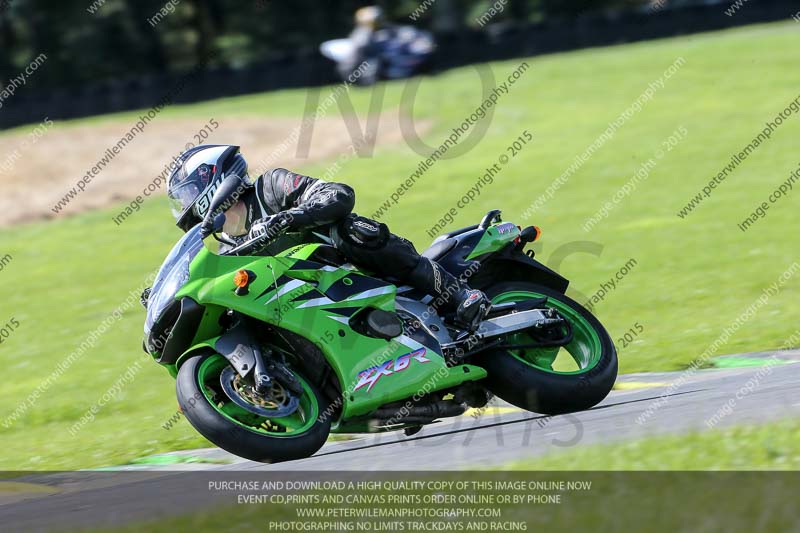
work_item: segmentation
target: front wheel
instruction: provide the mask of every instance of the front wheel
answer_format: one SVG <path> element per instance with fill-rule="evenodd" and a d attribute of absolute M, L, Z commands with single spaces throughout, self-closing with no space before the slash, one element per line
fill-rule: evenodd
<path fill-rule="evenodd" d="M 194 356 L 181 366 L 177 378 L 176 389 L 179 406 L 191 425 L 207 439 L 228 452 L 255 461 L 272 463 L 309 457 L 322 447 L 330 433 L 331 421 L 325 412 L 326 402 L 311 382 L 294 372 L 303 389 L 302 396 L 294 396 L 276 381 L 268 395 L 256 395 L 251 387 L 235 373 L 227 360 L 220 353 Z"/>
<path fill-rule="evenodd" d="M 589 311 L 569 297 L 545 287 L 527 282 L 506 282 L 490 286 L 485 291 L 494 304 L 522 301 L 547 297 L 546 307 L 555 308 L 562 317 L 569 321 L 573 334 L 571 339 L 565 346 L 546 348 L 523 348 L 491 351 L 476 357 L 475 363 L 485 368 L 488 374 L 486 381 L 487 388 L 500 398 L 523 409 L 544 414 L 558 414 L 589 409 L 604 399 L 611 390 L 616 380 L 618 365 L 616 350 L 611 339 L 603 326 Z M 519 345 L 529 344 L 534 340 L 524 333 L 509 336 L 506 344 Z"/>

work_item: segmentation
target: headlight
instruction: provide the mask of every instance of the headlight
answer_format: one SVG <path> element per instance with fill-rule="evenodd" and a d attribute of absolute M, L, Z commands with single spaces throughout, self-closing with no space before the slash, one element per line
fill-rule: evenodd
<path fill-rule="evenodd" d="M 177 293 L 186 283 L 190 277 L 189 265 L 203 247 L 203 242 L 199 235 L 199 225 L 187 233 L 174 247 L 163 263 L 147 299 L 147 315 L 144 329 L 146 337 L 152 328 L 175 297 Z"/>
<path fill-rule="evenodd" d="M 149 330 L 158 319 L 166 308 L 174 299 L 176 294 L 185 284 L 189 278 L 189 265 L 193 258 L 187 255 L 180 260 L 163 280 L 163 282 L 153 289 L 148 300 L 147 313 L 146 330 Z"/>

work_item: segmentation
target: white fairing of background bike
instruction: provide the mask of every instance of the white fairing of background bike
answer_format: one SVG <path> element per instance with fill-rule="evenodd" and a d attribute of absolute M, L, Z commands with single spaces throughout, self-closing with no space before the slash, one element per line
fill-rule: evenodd
<path fill-rule="evenodd" d="M 336 39 L 323 42 L 320 46 L 320 51 L 322 55 L 338 63 L 339 62 L 346 61 L 355 54 L 355 47 L 349 39 Z"/>

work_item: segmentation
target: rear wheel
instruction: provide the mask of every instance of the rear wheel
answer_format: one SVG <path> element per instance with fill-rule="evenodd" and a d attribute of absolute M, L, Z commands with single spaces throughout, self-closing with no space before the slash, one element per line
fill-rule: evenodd
<path fill-rule="evenodd" d="M 616 350 L 606 330 L 590 312 L 569 297 L 545 287 L 527 282 L 505 282 L 488 287 L 485 291 L 494 304 L 522 301 L 547 297 L 547 307 L 556 309 L 561 316 L 569 322 L 572 330 L 572 338 L 566 345 L 558 347 L 505 349 L 488 352 L 476 358 L 475 363 L 487 369 L 488 377 L 485 383 L 491 392 L 512 404 L 527 410 L 545 414 L 558 414 L 588 409 L 600 402 L 608 395 L 616 380 L 618 364 Z M 535 342 L 529 334 L 522 333 L 510 336 L 505 344 L 521 345 Z"/>
<path fill-rule="evenodd" d="M 330 431 L 331 421 L 325 414 L 326 403 L 313 384 L 294 371 L 295 376 L 302 386 L 303 393 L 295 396 L 274 380 L 269 394 L 257 395 L 249 384 L 235 373 L 227 360 L 220 353 L 193 357 L 185 362 L 178 372 L 176 388 L 178 401 L 183 413 L 195 429 L 213 443 L 231 453 L 251 460 L 271 463 L 308 457 L 314 454 L 326 441 Z"/>

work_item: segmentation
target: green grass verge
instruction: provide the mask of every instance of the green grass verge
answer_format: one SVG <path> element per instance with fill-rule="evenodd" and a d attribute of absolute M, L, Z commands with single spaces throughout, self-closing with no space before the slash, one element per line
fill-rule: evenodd
<path fill-rule="evenodd" d="M 797 258 L 789 240 L 797 198 L 782 200 L 745 236 L 735 226 L 797 166 L 796 148 L 800 119 L 792 117 L 685 221 L 675 213 L 796 95 L 796 53 L 800 40 L 795 24 L 786 23 L 528 59 L 531 68 L 501 101 L 481 145 L 461 157 L 438 162 L 387 216 L 390 227 L 423 248 L 430 242 L 425 231 L 468 190 L 526 128 L 536 137 L 450 226 L 474 224 L 489 208 L 503 208 L 507 220 L 518 221 L 522 212 L 680 55 L 687 61 L 662 90 L 579 169 L 531 221 L 544 229 L 540 257 L 547 262 L 561 244 L 591 239 L 604 245 L 600 257 L 579 253 L 566 257 L 559 269 L 582 293 L 590 295 L 632 257 L 639 264 L 595 310 L 615 339 L 640 321 L 645 331 L 620 354 L 622 372 L 679 369 L 694 359 Z M 119 228 L 110 219 L 119 209 L 97 211 L 57 222 L 22 225 L 0 235 L 0 252 L 14 256 L 0 274 L 1 325 L 13 316 L 21 325 L 0 347 L 0 359 L 7 376 L 0 394 L 3 421 L 160 262 L 178 236 L 163 198 L 156 198 Z M 131 384 L 125 386 L 74 436 L 68 431 L 140 357 L 143 310 L 133 306 L 10 427 L 0 426 L 0 469 L 66 469 L 124 463 L 142 455 L 206 445 L 183 421 L 170 431 L 161 428 L 176 409 L 173 380 L 154 364 L 142 364 Z M 424 140 L 437 145 L 481 102 L 480 87 L 474 69 L 462 68 L 422 80 L 413 116 L 435 122 Z M 357 210 L 369 216 L 416 167 L 420 157 L 403 144 L 378 148 L 373 157 L 352 159 L 338 175 L 358 190 Z M 798 286 L 791 282 L 734 335 L 722 351 L 730 353 L 777 348 L 795 329 L 793 322 L 779 319 L 797 314 Z M 286 91 L 170 108 L 162 117 L 193 116 L 301 116 L 306 92 Z M 580 227 L 680 125 L 688 130 L 688 139 L 662 159 L 646 181 L 589 235 Z M 383 109 L 395 109 L 400 104 L 404 83 L 387 83 Z M 371 91 L 353 90 L 353 101 L 360 112 L 368 109 Z M 498 81 L 511 72 L 520 61 L 491 64 Z M 135 112 L 86 120 L 130 122 Z M 325 171 L 324 163 L 296 169 L 313 175 Z"/>
<path fill-rule="evenodd" d="M 556 452 L 534 459 L 512 463 L 504 468 L 510 470 L 558 471 L 573 470 L 669 470 L 800 470 L 800 420 L 785 420 L 757 426 L 738 426 L 704 432 L 694 432 L 682 435 L 652 437 L 640 440 L 600 446 L 582 446 L 563 452 Z"/>

